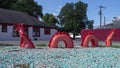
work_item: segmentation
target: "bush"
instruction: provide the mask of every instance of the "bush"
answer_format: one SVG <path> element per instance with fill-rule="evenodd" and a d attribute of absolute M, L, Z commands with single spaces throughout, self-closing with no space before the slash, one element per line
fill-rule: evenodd
<path fill-rule="evenodd" d="M 120 46 L 118 45 L 114 45 L 110 47 L 114 48 L 120 48 Z"/>
<path fill-rule="evenodd" d="M 48 46 L 45 44 L 36 44 L 36 46 Z"/>

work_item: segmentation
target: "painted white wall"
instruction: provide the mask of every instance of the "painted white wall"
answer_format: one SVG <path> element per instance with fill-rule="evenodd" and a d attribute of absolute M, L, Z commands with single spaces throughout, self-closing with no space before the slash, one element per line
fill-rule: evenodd
<path fill-rule="evenodd" d="M 40 37 L 33 37 L 33 28 L 31 27 L 28 28 L 29 32 L 29 37 L 32 41 L 33 40 L 36 38 L 38 40 L 40 40 Z"/>
<path fill-rule="evenodd" d="M 50 40 L 50 39 L 54 33 L 58 32 L 57 31 L 56 29 L 50 29 L 50 35 L 45 35 L 44 32 L 44 28 L 41 28 L 41 29 L 40 33 L 41 31 L 40 39 L 43 40 Z"/>
<path fill-rule="evenodd" d="M 50 35 L 45 35 L 44 32 L 44 28 L 40 28 L 40 37 L 33 37 L 32 31 L 33 33 L 33 28 L 31 26 L 29 29 L 29 38 L 30 36 L 31 40 L 35 40 L 33 39 L 37 38 L 37 40 L 50 40 L 50 39 L 55 32 L 56 34 L 57 30 L 55 29 L 51 29 Z"/>
<path fill-rule="evenodd" d="M 1 26 L 2 27 L 0 24 L 0 39 L 1 41 L 8 40 L 19 40 L 19 37 L 13 37 L 13 32 L 12 34 L 13 30 L 13 26 L 7 26 L 8 30 L 7 28 L 7 32 L 2 32 Z"/>
<path fill-rule="evenodd" d="M 28 28 L 29 32 L 29 37 L 31 40 L 35 40 L 33 39 L 37 38 L 37 40 L 49 40 L 52 36 L 53 34 L 57 32 L 57 30 L 55 29 L 51 29 L 51 34 L 49 35 L 44 35 L 44 28 L 40 28 L 40 37 L 33 37 L 33 33 L 31 32 L 33 32 L 33 28 L 31 27 Z M 1 28 L 2 26 L 0 24 L 0 40 L 3 41 L 8 40 L 6 41 L 13 40 L 19 40 L 21 38 L 17 37 L 13 37 L 13 26 L 7 26 L 8 29 L 7 32 L 1 32 Z"/>

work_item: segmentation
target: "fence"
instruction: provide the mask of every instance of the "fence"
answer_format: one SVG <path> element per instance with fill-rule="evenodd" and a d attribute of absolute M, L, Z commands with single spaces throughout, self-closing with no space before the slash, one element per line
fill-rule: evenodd
<path fill-rule="evenodd" d="M 105 40 L 111 31 L 113 29 L 85 29 L 81 30 L 81 40 L 83 37 L 84 36 L 88 33 L 89 33 L 89 32 L 94 34 L 97 38 L 99 41 L 105 41 Z M 111 40 L 114 41 L 120 41 L 120 29 L 115 29 L 115 32 Z"/>

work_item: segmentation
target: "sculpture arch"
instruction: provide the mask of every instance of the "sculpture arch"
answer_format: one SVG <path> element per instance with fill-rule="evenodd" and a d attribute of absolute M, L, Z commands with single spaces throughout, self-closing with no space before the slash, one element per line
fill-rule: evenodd
<path fill-rule="evenodd" d="M 107 46 L 111 46 L 112 45 L 112 41 L 111 40 L 115 32 L 115 29 L 112 29 L 108 36 L 106 37 L 105 44 Z"/>
<path fill-rule="evenodd" d="M 54 34 L 50 40 L 49 45 L 50 48 L 58 48 L 58 44 L 60 41 L 64 41 L 65 43 L 65 47 L 68 48 L 73 48 L 74 47 L 73 42 L 68 33 L 62 32 L 58 32 Z"/>
<path fill-rule="evenodd" d="M 89 42 L 91 41 L 92 46 L 98 46 L 98 41 L 95 35 L 89 35 L 89 34 L 85 36 L 82 41 L 81 44 L 82 47 L 87 47 Z"/>

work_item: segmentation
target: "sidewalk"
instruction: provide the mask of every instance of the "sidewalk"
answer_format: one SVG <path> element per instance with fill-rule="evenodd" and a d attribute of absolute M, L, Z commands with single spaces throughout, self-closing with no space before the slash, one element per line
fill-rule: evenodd
<path fill-rule="evenodd" d="M 0 41 L 0 44 L 8 44 L 15 45 L 19 45 L 19 41 Z M 40 44 L 44 44 L 48 45 L 49 44 L 49 40 L 42 40 L 40 41 L 31 41 L 35 44 L 33 45 Z M 74 46 L 75 46 L 79 47 L 81 43 L 81 42 L 80 38 L 79 40 L 73 40 L 74 44 Z M 113 40 L 112 44 L 115 45 L 119 46 L 118 45 L 120 46 L 120 42 L 114 42 Z M 105 46 L 105 42 L 101 41 L 99 41 L 99 45 L 102 46 L 100 45 Z M 61 41 L 57 44 L 60 45 L 64 45 L 66 44 L 62 41 Z M 89 44 L 91 45 L 90 41 Z"/>
<path fill-rule="evenodd" d="M 0 41 L 0 44 L 10 44 L 15 45 L 19 45 L 19 41 Z M 40 41 L 31 41 L 35 44 L 33 45 L 40 44 L 44 44 L 48 45 L 49 44 L 49 40 L 42 40 Z M 80 42 L 82 41 L 78 40 L 73 40 L 75 46 L 80 46 Z M 61 45 L 65 45 L 66 44 L 62 41 L 61 41 L 57 44 Z"/>

